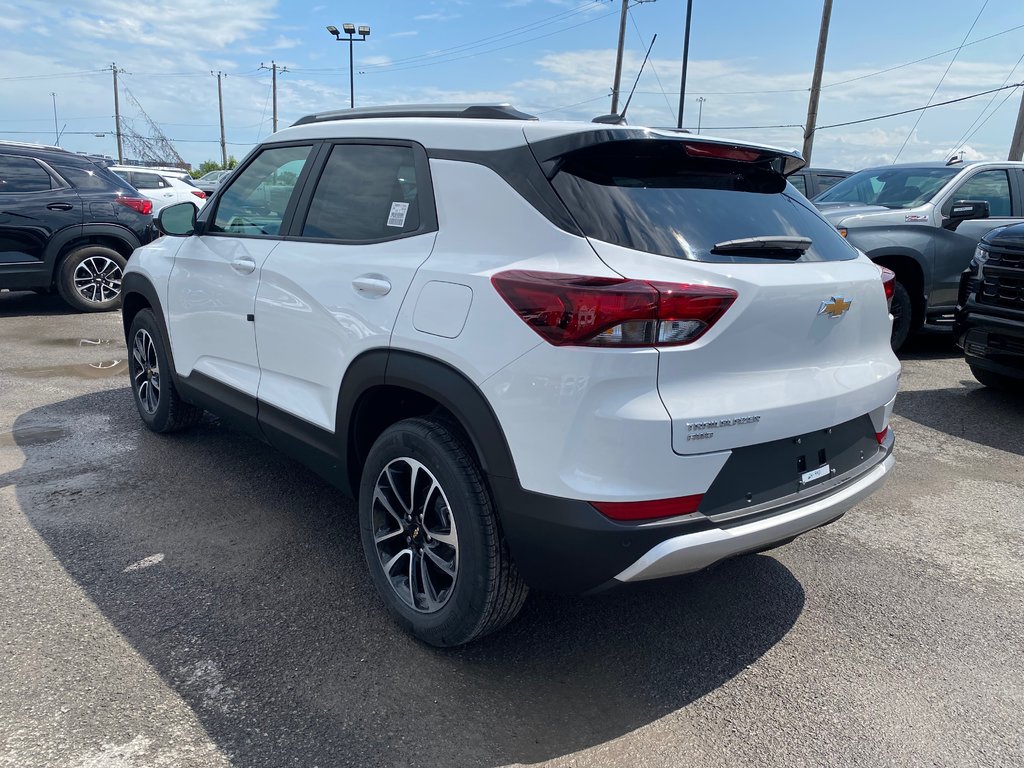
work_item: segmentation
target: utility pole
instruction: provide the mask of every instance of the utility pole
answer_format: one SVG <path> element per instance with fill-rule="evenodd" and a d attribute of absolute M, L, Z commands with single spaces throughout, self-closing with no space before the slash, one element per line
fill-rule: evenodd
<path fill-rule="evenodd" d="M 112 63 L 111 68 L 113 75 L 114 103 L 115 113 L 115 129 L 118 158 L 118 163 L 123 165 L 124 161 L 119 103 L 119 99 L 118 76 L 119 70 L 116 63 Z"/>
<path fill-rule="evenodd" d="M 58 128 L 58 125 L 56 103 L 56 92 L 50 92 L 53 102 L 54 123 L 55 135 L 55 144 L 59 147 L 60 135 Z"/>
<path fill-rule="evenodd" d="M 622 0 L 620 22 L 617 51 L 612 94 L 611 108 L 610 113 L 617 114 L 620 91 L 622 66 L 624 49 L 624 42 L 629 0 Z"/>
<path fill-rule="evenodd" d="M 223 72 L 219 71 L 215 72 L 211 71 L 211 75 L 216 76 L 217 80 L 220 127 L 220 142 L 222 153 L 222 167 L 227 169 L 227 159 L 224 120 L 222 89 L 222 77 L 226 77 Z"/>
<path fill-rule="evenodd" d="M 805 129 L 802 155 L 806 163 L 810 166 L 820 93 L 822 75 L 832 8 L 832 0 L 824 0 L 823 10 L 810 96 Z"/>
<path fill-rule="evenodd" d="M 288 71 L 287 67 L 279 67 L 273 60 L 269 68 L 261 62 L 259 69 L 265 69 L 272 72 L 272 91 L 273 113 L 273 132 L 276 133 L 278 129 L 278 113 L 277 90 L 276 78 L 279 71 L 283 74 Z"/>
<path fill-rule="evenodd" d="M 1013 134 L 1010 145 L 1008 160 L 1017 161 L 1024 159 L 1024 88 L 1022 88 L 1021 102 Z"/>
<path fill-rule="evenodd" d="M 682 129 L 688 62 L 688 53 L 690 37 L 692 6 L 692 0 L 687 0 L 684 36 L 684 43 L 681 73 L 681 81 L 677 121 L 677 129 Z"/>

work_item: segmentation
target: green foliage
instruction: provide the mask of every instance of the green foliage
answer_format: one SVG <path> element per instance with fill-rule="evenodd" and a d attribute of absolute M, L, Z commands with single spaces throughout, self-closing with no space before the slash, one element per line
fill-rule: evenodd
<path fill-rule="evenodd" d="M 232 154 L 228 158 L 227 165 L 224 165 L 214 160 L 207 160 L 190 170 L 191 178 L 198 178 L 211 171 L 220 170 L 228 170 L 233 169 L 238 165 L 238 161 Z"/>

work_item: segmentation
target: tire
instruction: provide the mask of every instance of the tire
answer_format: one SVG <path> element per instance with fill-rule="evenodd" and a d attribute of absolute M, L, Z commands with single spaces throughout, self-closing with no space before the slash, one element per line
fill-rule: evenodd
<path fill-rule="evenodd" d="M 978 382 L 987 387 L 1009 392 L 1024 392 L 1024 379 L 1013 377 L 969 364 L 972 374 Z"/>
<path fill-rule="evenodd" d="M 490 494 L 475 456 L 455 430 L 443 422 L 430 418 L 413 418 L 396 423 L 383 432 L 372 447 L 363 471 L 359 494 L 359 515 L 363 550 L 375 588 L 396 621 L 407 631 L 424 642 L 440 648 L 465 644 L 503 627 L 518 614 L 528 593 L 503 539 Z"/>
<path fill-rule="evenodd" d="M 135 402 L 142 421 L 152 432 L 167 433 L 178 431 L 194 425 L 201 418 L 203 410 L 183 401 L 176 391 L 170 371 L 170 364 L 159 333 L 155 317 L 150 309 L 142 309 L 134 317 L 129 333 L 129 373 Z"/>
<path fill-rule="evenodd" d="M 905 343 L 910 333 L 913 323 L 913 308 L 910 295 L 905 286 L 897 278 L 894 282 L 894 292 L 891 305 L 891 313 L 893 317 L 891 340 L 891 347 L 894 352 L 898 352 Z"/>
<path fill-rule="evenodd" d="M 121 281 L 127 260 L 117 252 L 104 246 L 89 245 L 72 250 L 62 261 L 56 282 L 58 290 L 63 300 L 76 309 L 83 312 L 111 311 L 121 306 Z"/>

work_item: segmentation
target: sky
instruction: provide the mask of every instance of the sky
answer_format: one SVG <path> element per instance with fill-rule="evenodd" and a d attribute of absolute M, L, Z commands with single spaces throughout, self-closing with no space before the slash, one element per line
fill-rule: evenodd
<path fill-rule="evenodd" d="M 338 43 L 324 27 L 348 22 L 372 28 L 368 39 L 354 43 L 356 106 L 431 102 L 508 102 L 543 119 L 587 120 L 609 111 L 621 2 L 617 0 L 376 0 L 361 3 L 284 0 L 180 0 L 157 2 L 130 0 L 0 0 L 0 139 L 54 144 L 58 130 L 62 147 L 116 156 L 112 63 L 118 67 L 123 125 L 144 138 L 156 135 L 151 120 L 188 163 L 220 158 L 217 81 L 210 71 L 221 71 L 227 151 L 239 159 L 273 131 L 270 65 L 288 68 L 277 76 L 280 128 L 306 114 L 349 106 L 349 42 Z M 1005 159 L 1023 89 L 1008 89 L 919 112 L 835 128 L 827 127 L 969 96 L 1024 81 L 1024 2 L 1014 0 L 930 0 L 929 4 L 872 0 L 834 0 L 812 165 L 853 170 L 894 161 L 944 160 L 957 150 L 967 159 Z M 731 138 L 800 149 L 822 10 L 822 0 L 694 0 L 683 127 Z M 633 0 L 627 22 L 622 90 L 628 94 L 653 35 L 657 37 L 626 118 L 632 125 L 675 126 L 679 97 L 686 0 Z"/>

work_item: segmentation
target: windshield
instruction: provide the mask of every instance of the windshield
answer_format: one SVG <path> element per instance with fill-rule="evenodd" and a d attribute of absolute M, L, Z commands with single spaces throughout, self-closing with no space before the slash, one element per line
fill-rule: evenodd
<path fill-rule="evenodd" d="M 931 199 L 951 178 L 963 169 L 956 167 L 930 167 L 926 168 L 889 168 L 864 170 L 849 176 L 815 198 L 815 203 L 851 203 L 882 206 L 894 209 L 901 209 L 917 207 Z"/>
<path fill-rule="evenodd" d="M 688 157 L 681 142 L 642 140 L 603 143 L 565 155 L 551 183 L 585 234 L 598 240 L 649 253 L 689 260 L 711 262 L 741 262 L 768 261 L 765 247 L 744 249 L 717 247 L 731 241 L 753 238 L 760 241 L 809 237 L 811 245 L 794 250 L 789 260 L 806 262 L 854 259 L 857 254 L 832 226 L 767 163 Z"/>

